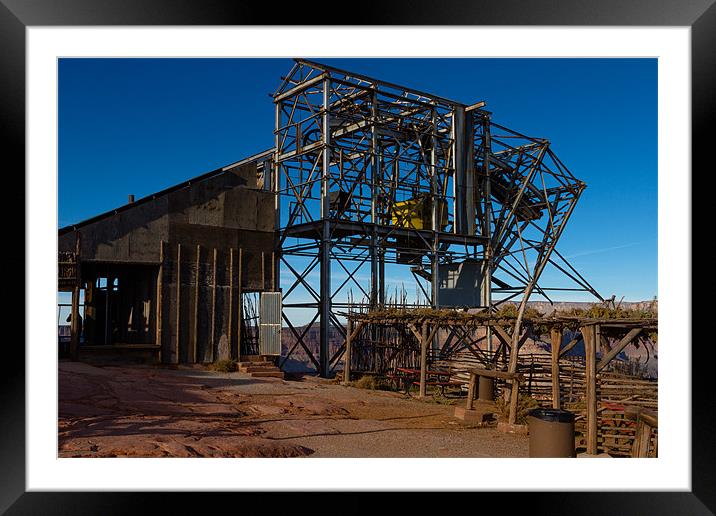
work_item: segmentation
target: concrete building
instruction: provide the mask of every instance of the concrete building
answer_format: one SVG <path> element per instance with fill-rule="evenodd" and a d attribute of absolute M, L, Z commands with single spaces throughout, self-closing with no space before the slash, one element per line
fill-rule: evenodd
<path fill-rule="evenodd" d="M 277 289 L 274 194 L 264 188 L 264 175 L 270 169 L 266 161 L 272 154 L 268 151 L 137 200 L 114 210 L 58 230 L 58 291 L 73 291 L 72 321 L 73 333 L 71 355 L 112 351 L 143 354 L 163 363 L 205 363 L 223 359 L 238 360 L 243 353 L 241 341 L 242 297 L 246 293 L 271 291 Z M 84 292 L 84 318 L 75 324 L 79 314 L 80 291 Z M 80 322 L 84 343 L 79 344 Z"/>

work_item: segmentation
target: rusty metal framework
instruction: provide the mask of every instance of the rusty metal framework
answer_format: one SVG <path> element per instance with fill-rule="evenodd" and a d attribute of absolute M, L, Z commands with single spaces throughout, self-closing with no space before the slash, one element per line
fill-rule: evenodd
<path fill-rule="evenodd" d="M 329 356 L 329 334 L 331 326 L 345 339 L 346 331 L 335 311 L 358 305 L 374 309 L 386 303 L 386 264 L 409 268 L 424 299 L 415 302 L 440 308 L 440 268 L 471 261 L 480 269 L 479 302 L 472 306 L 489 310 L 521 295 L 520 314 L 533 291 L 549 300 L 551 290 L 583 290 L 603 299 L 554 247 L 586 185 L 574 177 L 551 149 L 549 140 L 527 136 L 493 122 L 484 102 L 469 105 L 298 58 L 275 93 L 275 144 L 270 185 L 276 196 L 277 268 L 291 279 L 284 290 L 283 319 L 296 341 L 283 362 L 301 345 L 321 375 L 327 377 L 343 355 L 344 346 Z M 539 283 L 543 270 L 550 264 L 574 282 L 574 288 L 551 288 Z M 320 321 L 320 346 L 316 354 L 306 345 L 305 336 L 315 322 Z M 312 310 L 310 323 L 298 329 L 292 320 L 291 310 Z M 346 298 L 350 290 L 361 298 L 357 303 Z M 292 300 L 301 290 L 309 299 Z"/>

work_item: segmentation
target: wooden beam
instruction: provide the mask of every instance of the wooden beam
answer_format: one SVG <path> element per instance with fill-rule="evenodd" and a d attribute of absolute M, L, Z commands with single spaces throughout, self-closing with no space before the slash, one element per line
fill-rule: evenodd
<path fill-rule="evenodd" d="M 192 351 L 191 357 L 193 363 L 197 363 L 198 347 L 198 325 L 199 321 L 198 314 L 200 287 L 200 283 L 199 279 L 200 273 L 200 267 L 201 245 L 196 245 L 196 253 L 195 268 L 196 266 L 195 281 L 194 303 L 193 312 L 193 328 Z"/>
<path fill-rule="evenodd" d="M 217 248 L 213 248 L 213 254 L 212 267 L 213 271 L 212 280 L 212 290 L 211 313 L 211 333 L 210 342 L 211 344 L 210 361 L 214 362 L 215 349 L 216 319 L 216 307 L 217 273 Z"/>
<path fill-rule="evenodd" d="M 71 302 L 70 330 L 71 334 L 70 339 L 70 354 L 71 360 L 76 361 L 79 357 L 79 337 L 80 339 L 79 330 L 79 305 L 80 289 L 77 283 L 73 288 Z"/>
<path fill-rule="evenodd" d="M 240 361 L 241 357 L 241 329 L 243 305 L 242 292 L 242 249 L 241 246 L 238 250 L 238 262 L 237 283 L 238 281 L 237 289 L 238 304 L 237 317 L 238 321 L 237 342 L 237 356 Z"/>
<path fill-rule="evenodd" d="M 422 341 L 422 336 L 421 334 L 412 323 L 409 323 L 407 326 L 416 337 L 419 343 L 420 342 Z"/>
<path fill-rule="evenodd" d="M 446 339 L 444 340 L 441 351 L 441 354 L 446 355 L 448 354 L 451 349 L 451 345 L 454 338 L 455 338 L 454 329 L 452 329 L 448 328 L 448 335 Z"/>
<path fill-rule="evenodd" d="M 503 346 L 510 347 L 511 337 L 502 326 L 497 325 L 493 325 L 492 327 L 497 335 L 498 339 L 500 340 Z"/>
<path fill-rule="evenodd" d="M 473 372 L 470 372 L 468 388 L 468 393 L 467 397 L 466 410 L 472 410 L 475 396 L 478 375 Z"/>
<path fill-rule="evenodd" d="M 234 318 L 233 314 L 234 308 L 234 249 L 231 247 L 229 254 L 229 286 L 228 319 L 228 339 L 229 359 L 233 358 L 232 350 L 233 348 L 233 330 Z"/>
<path fill-rule="evenodd" d="M 346 331 L 347 335 L 345 343 L 344 368 L 344 376 L 343 383 L 347 385 L 350 381 L 351 369 L 351 353 L 353 333 L 353 323 L 352 319 L 348 318 Z"/>
<path fill-rule="evenodd" d="M 181 249 L 182 247 L 180 243 L 177 246 L 176 271 L 175 277 L 176 283 L 176 313 L 175 344 L 175 350 L 174 363 L 177 364 L 179 363 L 181 324 Z"/>
<path fill-rule="evenodd" d="M 647 424 L 653 428 L 658 428 L 658 413 L 652 410 L 637 406 L 626 406 L 624 412 L 625 418 L 631 421 L 636 421 L 643 420 Z M 634 398 L 634 395 L 629 398 Z"/>
<path fill-rule="evenodd" d="M 597 420 L 598 416 L 597 409 L 597 396 L 596 389 L 597 385 L 596 366 L 596 355 L 597 343 L 599 339 L 600 330 L 598 325 L 582 327 L 582 333 L 585 344 L 585 353 L 586 365 L 585 369 L 586 395 L 586 408 L 587 430 L 586 442 L 587 448 L 587 453 L 593 455 L 597 455 L 597 437 L 598 429 Z"/>
<path fill-rule="evenodd" d="M 79 357 L 79 343 L 80 337 L 79 314 L 79 303 L 81 280 L 80 260 L 81 250 L 81 240 L 80 231 L 75 231 L 75 280 L 72 292 L 71 308 L 70 345 L 70 354 L 71 360 L 76 361 Z"/>
<path fill-rule="evenodd" d="M 506 347 L 511 350 L 513 337 L 509 335 L 503 327 L 499 325 L 493 325 L 492 328 L 496 331 L 498 338 Z M 527 339 L 529 335 L 526 330 L 521 336 L 518 342 L 518 349 L 524 344 Z"/>
<path fill-rule="evenodd" d="M 640 419 L 648 425 L 653 428 L 658 428 L 658 414 L 652 410 L 646 409 L 642 409 L 640 415 Z"/>
<path fill-rule="evenodd" d="M 643 419 L 640 418 L 637 424 L 632 450 L 632 457 L 639 458 L 644 458 L 648 457 L 649 448 L 651 436 L 652 427 L 646 423 Z"/>
<path fill-rule="evenodd" d="M 519 399 L 519 383 L 517 379 L 513 379 L 511 382 L 510 395 L 510 405 L 508 423 L 512 425 L 516 424 L 517 411 L 517 407 Z M 525 334 L 522 338 L 517 339 L 517 336 L 513 335 L 513 343 L 511 347 L 508 368 L 508 372 L 516 375 L 518 363 L 518 356 L 521 343 L 525 340 L 527 333 L 526 331 Z"/>
<path fill-rule="evenodd" d="M 521 348 L 529 337 L 530 333 L 526 330 L 525 331 L 520 338 L 518 342 L 518 350 L 521 349 Z"/>
<path fill-rule="evenodd" d="M 642 328 L 633 328 L 628 332 L 626 336 L 621 339 L 611 350 L 609 353 L 604 356 L 597 366 L 597 372 L 601 371 L 607 365 L 629 344 L 633 341 L 633 339 L 641 333 Z"/>
<path fill-rule="evenodd" d="M 434 324 L 434 325 L 427 339 L 429 343 L 430 342 L 431 342 L 435 336 L 440 327 L 439 324 Z"/>
<path fill-rule="evenodd" d="M 159 347 L 159 362 L 162 362 L 162 347 L 163 316 L 163 290 L 165 266 L 165 243 L 162 239 L 160 242 L 160 262 L 157 279 L 156 310 L 156 316 L 157 320 L 156 325 L 156 343 Z"/>
<path fill-rule="evenodd" d="M 421 334 L 422 336 L 420 343 L 421 350 L 420 371 L 420 389 L 419 396 L 422 398 L 426 396 L 426 388 L 427 366 L 428 327 L 427 322 L 423 322 Z"/>
<path fill-rule="evenodd" d="M 583 340 L 583 336 L 579 335 L 578 337 L 574 337 L 569 343 L 562 347 L 560 352 L 559 354 L 560 358 L 564 356 L 572 349 L 581 341 Z"/>
<path fill-rule="evenodd" d="M 562 329 L 556 327 L 551 329 L 550 335 L 551 339 L 551 373 L 552 395 L 552 407 L 555 409 L 561 409 L 560 379 L 559 376 L 560 372 L 559 361 L 561 341 L 562 341 Z"/>
<path fill-rule="evenodd" d="M 496 349 L 492 358 L 492 362 L 494 367 L 496 367 L 499 360 L 500 355 L 505 345 L 504 342 L 500 342 L 500 343 Z"/>
<path fill-rule="evenodd" d="M 508 372 L 482 368 L 469 368 L 466 372 L 480 376 L 502 379 L 508 381 L 513 381 L 515 380 L 521 383 L 525 380 L 523 376 L 519 373 L 512 373 Z"/>
<path fill-rule="evenodd" d="M 351 334 L 347 333 L 347 336 L 350 335 L 351 340 L 355 340 L 359 333 L 362 329 L 365 324 L 363 321 L 359 321 L 353 326 L 353 330 Z"/>

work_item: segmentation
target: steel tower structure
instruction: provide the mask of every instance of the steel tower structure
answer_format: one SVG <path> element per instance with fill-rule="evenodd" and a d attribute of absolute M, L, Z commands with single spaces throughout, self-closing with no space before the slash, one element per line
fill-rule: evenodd
<path fill-rule="evenodd" d="M 480 295 L 466 306 L 489 309 L 521 295 L 520 314 L 534 291 L 548 299 L 551 290 L 582 290 L 602 299 L 589 284 L 554 248 L 586 184 L 575 178 L 553 152 L 547 139 L 530 137 L 494 123 L 484 101 L 469 105 L 299 58 L 274 94 L 275 114 L 275 147 L 271 172 L 271 187 L 276 196 L 277 270 L 282 270 L 291 280 L 284 292 L 284 320 L 297 342 L 283 359 L 287 360 L 299 345 L 305 350 L 321 375 L 327 377 L 343 355 L 343 347 L 329 356 L 329 330 L 331 325 L 345 338 L 345 330 L 335 312 L 359 304 L 375 309 L 386 302 L 386 264 L 408 266 L 428 306 L 445 306 L 451 274 L 468 263 L 475 276 L 464 292 L 477 291 Z M 575 288 L 547 288 L 538 281 L 549 264 L 575 282 Z M 320 344 L 317 355 L 303 341 L 315 321 L 320 321 Z M 302 330 L 292 323 L 291 309 L 311 310 L 313 319 Z M 343 299 L 348 288 L 362 296 L 358 303 Z M 292 302 L 290 298 L 300 288 L 309 299 Z"/>

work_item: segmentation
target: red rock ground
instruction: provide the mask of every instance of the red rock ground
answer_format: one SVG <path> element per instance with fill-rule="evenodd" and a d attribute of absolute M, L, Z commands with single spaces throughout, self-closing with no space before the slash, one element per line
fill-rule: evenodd
<path fill-rule="evenodd" d="M 441 403 L 417 400 L 395 392 L 363 390 L 309 377 L 296 381 L 251 378 L 243 373 L 217 373 L 200 367 L 171 369 L 138 365 L 109 365 L 100 367 L 81 363 L 61 362 L 59 368 L 59 411 L 58 432 L 60 457 L 456 457 L 527 457 L 528 438 L 465 423 L 453 417 L 454 407 Z"/>

